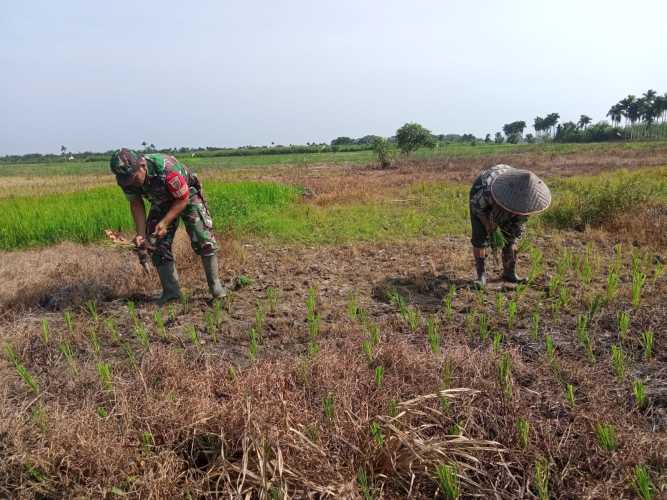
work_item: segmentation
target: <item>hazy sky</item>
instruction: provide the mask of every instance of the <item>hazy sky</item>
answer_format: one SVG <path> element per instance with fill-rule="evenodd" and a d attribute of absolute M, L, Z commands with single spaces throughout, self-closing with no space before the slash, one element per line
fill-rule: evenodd
<path fill-rule="evenodd" d="M 312 0 L 174 1 L 4 0 L 0 9 L 0 154 L 59 151 L 61 143 L 73 151 L 105 150 L 125 145 L 136 148 L 143 139 L 159 147 L 320 142 L 339 136 L 390 135 L 406 121 L 417 121 L 436 133 L 493 133 L 512 120 L 532 121 L 535 116 L 559 111 L 563 120 L 575 120 L 583 113 L 602 120 L 610 106 L 629 93 L 640 94 L 650 88 L 667 93 L 667 38 L 664 33 L 667 5 L 666 0 L 479 0 L 475 2 L 444 0 L 339 0 L 332 2 Z"/>

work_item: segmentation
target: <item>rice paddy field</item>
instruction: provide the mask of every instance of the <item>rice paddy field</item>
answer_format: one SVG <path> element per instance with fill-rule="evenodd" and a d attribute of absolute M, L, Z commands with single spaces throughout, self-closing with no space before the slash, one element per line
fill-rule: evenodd
<path fill-rule="evenodd" d="M 182 158 L 201 175 L 220 244 L 220 274 L 231 293 L 222 301 L 210 301 L 201 265 L 181 230 L 174 247 L 184 295 L 181 301 L 158 308 L 159 283 L 155 273 L 144 274 L 132 253 L 103 239 L 105 228 L 133 237 L 129 206 L 103 162 L 0 165 L 0 279 L 0 381 L 0 495 L 9 498 L 474 498 L 665 498 L 667 488 L 667 143 L 592 145 L 461 145 L 398 159 L 391 169 L 378 169 L 370 152 L 248 157 Z M 546 180 L 555 198 L 549 211 L 531 220 L 520 246 L 519 271 L 530 281 L 519 286 L 499 282 L 499 259 L 489 258 L 492 280 L 484 291 L 474 290 L 467 192 L 477 172 L 498 162 L 531 169 Z"/>

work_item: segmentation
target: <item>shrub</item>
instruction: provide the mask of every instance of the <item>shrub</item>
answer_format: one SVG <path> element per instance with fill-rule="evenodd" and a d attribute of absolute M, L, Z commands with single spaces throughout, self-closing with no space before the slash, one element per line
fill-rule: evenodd
<path fill-rule="evenodd" d="M 430 131 L 419 124 L 415 123 L 407 123 L 397 130 L 396 137 L 397 142 L 400 149 L 403 153 L 408 154 L 416 150 L 420 147 L 426 147 L 433 148 L 435 145 L 435 141 Z"/>

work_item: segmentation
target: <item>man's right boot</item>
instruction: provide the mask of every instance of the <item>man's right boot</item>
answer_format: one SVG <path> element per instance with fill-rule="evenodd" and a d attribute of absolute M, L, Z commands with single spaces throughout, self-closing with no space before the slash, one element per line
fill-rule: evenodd
<path fill-rule="evenodd" d="M 168 261 L 156 267 L 163 290 L 161 297 L 157 300 L 157 304 L 161 305 L 174 300 L 180 300 L 181 296 L 177 273 L 174 261 Z"/>
<path fill-rule="evenodd" d="M 474 283 L 475 288 L 479 289 L 483 289 L 486 285 L 487 281 L 485 269 L 485 257 L 475 257 L 475 264 L 477 275 L 477 279 Z"/>

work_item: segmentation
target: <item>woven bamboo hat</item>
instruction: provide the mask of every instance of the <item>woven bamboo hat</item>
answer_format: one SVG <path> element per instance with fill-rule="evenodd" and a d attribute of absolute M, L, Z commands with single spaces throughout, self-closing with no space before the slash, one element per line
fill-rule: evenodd
<path fill-rule="evenodd" d="M 530 171 L 513 168 L 500 174 L 491 183 L 491 193 L 494 201 L 505 210 L 518 215 L 530 215 L 542 212 L 548 208 L 551 202 L 551 194 L 549 189 L 539 177 Z"/>

